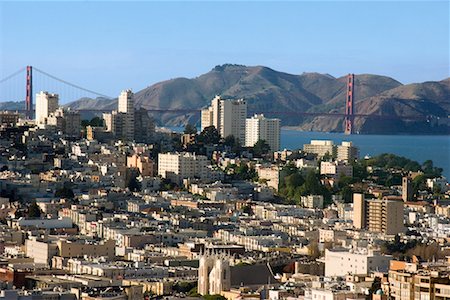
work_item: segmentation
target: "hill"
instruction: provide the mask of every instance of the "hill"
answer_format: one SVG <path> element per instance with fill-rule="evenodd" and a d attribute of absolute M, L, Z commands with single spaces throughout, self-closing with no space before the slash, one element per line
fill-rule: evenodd
<path fill-rule="evenodd" d="M 255 112 L 265 112 L 266 116 L 281 118 L 283 126 L 292 126 L 305 130 L 330 131 L 342 131 L 343 118 L 329 117 L 304 117 L 294 112 L 319 112 L 344 113 L 346 92 L 346 76 L 336 78 L 328 74 L 306 73 L 295 75 L 277 71 L 263 66 L 249 66 L 226 64 L 215 67 L 210 71 L 195 78 L 177 78 L 157 83 L 135 93 L 135 106 L 150 109 L 200 109 L 207 106 L 215 95 L 233 98 L 245 98 L 248 103 L 249 114 Z M 427 82 L 404 85 L 390 77 L 368 74 L 356 74 L 355 79 L 355 112 L 359 114 L 372 114 L 376 116 L 389 116 L 389 118 L 382 119 L 374 117 L 355 119 L 355 130 L 364 133 L 393 134 L 398 133 L 423 134 L 450 134 L 448 117 L 450 113 L 450 78 L 437 82 Z M 189 122 L 199 125 L 200 113 L 159 113 L 153 115 L 159 124 L 169 126 L 183 125 Z M 83 98 L 67 105 L 74 109 L 113 109 L 117 107 L 117 100 Z M 417 119 L 400 119 L 395 116 L 413 116 Z M 270 111 L 283 113 L 271 114 Z"/>

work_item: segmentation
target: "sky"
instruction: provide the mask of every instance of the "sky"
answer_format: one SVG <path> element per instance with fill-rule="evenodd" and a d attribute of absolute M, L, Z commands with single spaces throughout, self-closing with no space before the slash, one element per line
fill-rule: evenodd
<path fill-rule="evenodd" d="M 130 2 L 120 1 L 28 2 L 0 0 L 0 79 L 27 65 L 31 65 L 70 82 L 106 95 L 117 96 L 123 89 L 132 88 L 135 92 L 157 82 L 177 77 L 193 78 L 207 72 L 217 65 L 228 63 L 248 65 L 264 65 L 276 70 L 294 74 L 309 72 L 327 73 L 337 77 L 350 73 L 369 73 L 390 76 L 405 84 L 433 80 L 440 80 L 449 77 L 449 1 L 413 1 L 290 1 L 286 2 L 256 1 L 206 1 L 158 2 L 148 1 Z"/>

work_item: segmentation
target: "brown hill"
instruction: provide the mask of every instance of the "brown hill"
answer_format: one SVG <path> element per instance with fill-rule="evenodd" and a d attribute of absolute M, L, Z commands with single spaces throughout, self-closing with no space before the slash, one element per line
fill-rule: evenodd
<path fill-rule="evenodd" d="M 213 97 L 219 94 L 225 97 L 247 99 L 249 112 L 265 112 L 268 117 L 276 116 L 282 119 L 282 125 L 297 126 L 306 130 L 333 131 L 342 131 L 342 118 L 328 117 L 304 117 L 291 112 L 320 112 L 343 113 L 345 107 L 346 77 L 335 78 L 327 74 L 307 73 L 296 75 L 280 72 L 261 66 L 248 66 L 225 64 L 214 68 L 209 72 L 195 78 L 178 78 L 160 82 L 135 93 L 136 106 L 151 109 L 200 109 L 208 105 Z M 394 133 L 398 132 L 417 133 L 449 133 L 449 125 L 442 125 L 450 112 L 449 79 L 438 82 L 429 82 L 405 85 L 389 77 L 367 74 L 362 74 L 355 77 L 356 100 L 355 109 L 357 113 L 389 116 L 388 121 L 381 122 L 376 118 L 355 119 L 356 131 L 371 133 Z M 189 122 L 199 125 L 199 113 L 159 113 L 154 115 L 159 123 L 165 125 L 183 125 Z M 85 104 L 77 102 L 68 105 L 79 109 L 86 105 L 99 108 L 115 106 L 115 102 L 91 102 L 84 100 Z M 415 116 L 418 120 L 405 120 L 392 118 L 396 116 Z M 289 113 L 269 114 L 272 111 Z M 428 116 L 435 116 L 427 121 L 423 120 Z"/>

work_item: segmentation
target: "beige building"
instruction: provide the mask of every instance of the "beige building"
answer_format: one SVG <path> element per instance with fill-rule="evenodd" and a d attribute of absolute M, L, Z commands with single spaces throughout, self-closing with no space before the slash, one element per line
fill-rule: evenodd
<path fill-rule="evenodd" d="M 142 108 L 137 110 L 134 107 L 134 94 L 129 90 L 125 90 L 119 95 L 118 106 L 118 110 L 103 114 L 103 118 L 107 132 L 111 132 L 115 137 L 115 138 L 127 141 L 135 141 L 141 143 L 149 143 L 152 141 L 155 129 L 155 124 L 153 119 L 148 115 L 148 111 Z"/>
<path fill-rule="evenodd" d="M 246 118 L 245 139 L 245 147 L 253 147 L 258 140 L 264 140 L 270 147 L 271 151 L 278 151 L 280 146 L 280 119 L 273 119 L 265 118 L 263 114 L 258 115 L 256 114 L 251 118 Z"/>
<path fill-rule="evenodd" d="M 345 163 L 341 161 L 336 161 L 330 162 L 326 161 L 322 161 L 320 165 L 320 174 L 322 175 L 326 175 L 331 176 L 334 178 L 338 179 L 342 176 L 352 177 L 353 175 L 353 166 Z"/>
<path fill-rule="evenodd" d="M 317 154 L 318 157 L 322 157 L 326 155 L 327 154 L 333 156 L 331 157 L 336 157 L 337 153 L 337 149 L 332 140 L 311 140 L 311 144 L 304 144 L 303 149 L 304 151 L 308 153 Z"/>
<path fill-rule="evenodd" d="M 0 125 L 4 125 L 15 126 L 17 123 L 19 119 L 19 113 L 15 112 L 5 111 L 0 111 Z"/>
<path fill-rule="evenodd" d="M 205 254 L 200 257 L 199 263 L 198 274 L 198 293 L 202 295 L 208 295 L 221 294 L 222 291 L 229 291 L 231 287 L 231 281 L 230 277 L 231 273 L 230 269 L 229 260 L 227 257 L 219 255 L 213 255 Z"/>
<path fill-rule="evenodd" d="M 115 257 L 115 241 L 110 239 L 102 242 L 89 242 L 85 240 L 70 241 L 63 239 L 55 239 L 31 237 L 25 241 L 25 250 L 27 256 L 33 258 L 35 263 L 45 264 L 50 266 L 52 262 L 52 258 L 56 256 L 67 258 L 82 257 L 86 255 L 92 257 L 96 257 L 103 256 L 112 259 Z"/>
<path fill-rule="evenodd" d="M 134 155 L 127 157 L 127 167 L 130 168 L 135 168 L 139 170 L 141 175 L 144 176 L 153 176 L 154 172 L 154 164 L 152 160 L 148 157 L 140 155 L 134 154 Z"/>
<path fill-rule="evenodd" d="M 220 96 L 216 96 L 211 102 L 211 106 L 202 110 L 201 115 L 201 130 L 203 131 L 206 127 L 213 126 L 217 129 L 222 138 L 232 135 L 240 140 L 241 144 L 245 143 L 247 109 L 247 105 L 246 101 L 242 99 L 236 100 L 228 100 L 222 99 Z"/>
<path fill-rule="evenodd" d="M 65 135 L 77 137 L 80 135 L 81 129 L 81 117 L 79 113 L 75 111 L 67 110 L 69 109 L 58 108 L 56 111 L 50 114 L 47 119 L 47 125 L 55 126 L 57 130 L 63 132 Z"/>
<path fill-rule="evenodd" d="M 353 195 L 353 226 L 357 229 L 364 229 L 366 226 L 366 211 L 365 198 L 363 194 L 356 193 L 354 194 Z"/>
<path fill-rule="evenodd" d="M 208 173 L 208 160 L 206 156 L 193 154 L 193 153 L 184 152 L 182 153 L 160 153 L 158 156 L 158 174 L 162 177 L 170 180 L 177 184 L 181 184 L 183 179 L 194 178 L 207 179 Z"/>
<path fill-rule="evenodd" d="M 134 123 L 135 121 L 134 116 L 135 112 L 134 107 L 134 95 L 130 89 L 121 92 L 118 98 L 118 112 L 123 114 L 123 131 L 122 135 L 124 139 L 129 140 L 134 140 Z"/>
<path fill-rule="evenodd" d="M 309 195 L 307 196 L 302 196 L 301 198 L 301 202 L 304 207 L 309 208 L 318 208 L 323 209 L 324 199 L 322 195 Z"/>
<path fill-rule="evenodd" d="M 341 143 L 342 144 L 337 146 L 337 160 L 340 161 L 344 161 L 349 162 L 353 161 L 359 157 L 359 150 L 358 148 L 354 146 L 352 142 L 344 141 Z"/>
<path fill-rule="evenodd" d="M 258 178 L 261 180 L 265 180 L 265 181 L 267 185 L 268 186 L 272 188 L 276 191 L 278 191 L 279 187 L 280 179 L 280 169 L 278 166 L 274 166 L 270 165 L 272 166 L 258 166 L 257 165 L 256 170 L 258 174 Z"/>
<path fill-rule="evenodd" d="M 391 256 L 386 256 L 377 251 L 364 249 L 352 250 L 343 249 L 341 250 L 331 250 L 325 249 L 325 276 L 329 277 L 338 276 L 345 276 L 349 274 L 368 274 L 375 271 L 387 271 L 389 268 L 389 263 L 392 258 Z"/>
<path fill-rule="evenodd" d="M 424 265 L 416 261 L 409 263 L 401 261 L 391 261 L 391 264 L 388 276 L 389 284 L 389 296 L 394 300 L 420 300 L 424 299 L 435 300 L 448 300 L 450 297 L 450 279 L 448 271 L 448 265 L 436 264 L 430 265 L 424 268 Z"/>
<path fill-rule="evenodd" d="M 353 212 L 354 220 L 354 227 L 358 229 L 367 229 L 368 231 L 381 233 L 389 235 L 393 235 L 404 232 L 405 229 L 404 224 L 404 209 L 403 202 L 396 199 L 390 199 L 386 197 L 382 199 L 365 199 L 362 194 L 354 194 Z"/>
<path fill-rule="evenodd" d="M 41 126 L 47 124 L 47 118 L 58 109 L 59 105 L 59 94 L 52 94 L 45 91 L 41 91 L 40 93 L 36 94 L 36 121 L 36 125 Z"/>

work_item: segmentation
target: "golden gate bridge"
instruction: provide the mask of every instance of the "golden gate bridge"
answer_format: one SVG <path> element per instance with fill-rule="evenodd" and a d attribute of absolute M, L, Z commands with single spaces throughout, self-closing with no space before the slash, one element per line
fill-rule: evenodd
<path fill-rule="evenodd" d="M 67 103 L 84 98 L 101 98 L 113 100 L 118 97 L 112 97 L 67 81 L 35 67 L 30 66 L 26 66 L 0 79 L 0 103 L 8 101 L 18 102 L 25 101 L 23 108 L 14 109 L 20 112 L 24 113 L 31 119 L 34 113 L 33 96 L 33 91 L 47 91 L 59 94 L 63 102 Z M 250 113 L 255 113 L 273 116 L 280 116 L 287 115 L 303 117 L 320 117 L 343 118 L 344 133 L 348 134 L 353 133 L 353 123 L 355 118 L 373 118 L 397 120 L 413 120 L 426 121 L 427 117 L 414 116 L 382 115 L 355 113 L 354 107 L 355 91 L 354 83 L 355 77 L 353 73 L 347 76 L 345 107 L 345 111 L 341 113 L 319 112 L 293 111 L 253 111 L 249 110 Z M 200 113 L 202 109 L 186 108 L 166 108 L 149 104 L 145 106 L 145 109 L 152 113 Z M 111 110 L 92 108 L 94 109 L 76 109 L 81 112 L 85 111 L 94 112 L 107 112 Z"/>

